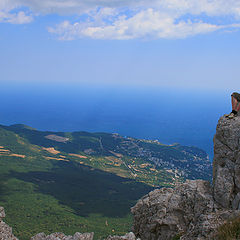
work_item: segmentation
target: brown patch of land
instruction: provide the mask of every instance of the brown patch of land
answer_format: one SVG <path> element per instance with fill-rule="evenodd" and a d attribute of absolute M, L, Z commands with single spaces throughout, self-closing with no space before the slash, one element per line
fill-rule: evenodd
<path fill-rule="evenodd" d="M 0 149 L 0 152 L 11 152 L 8 150 L 4 149 Z"/>
<path fill-rule="evenodd" d="M 110 165 L 121 166 L 122 162 L 122 160 L 118 158 L 111 156 L 106 156 L 105 159 L 107 159 L 110 163 L 109 162 Z"/>
<path fill-rule="evenodd" d="M 154 168 L 150 168 L 151 171 L 158 171 Z"/>
<path fill-rule="evenodd" d="M 11 153 L 10 150 L 4 149 L 3 148 L 5 147 L 0 146 L 0 155 L 2 156 L 6 156 L 17 157 L 24 158 L 27 156 L 20 154 Z"/>
<path fill-rule="evenodd" d="M 69 138 L 64 137 L 52 134 L 53 135 L 48 135 L 44 137 L 46 138 L 54 141 L 61 142 L 65 143 L 70 140 L 69 139 Z"/>
<path fill-rule="evenodd" d="M 60 151 L 55 150 L 53 147 L 47 148 L 42 147 L 42 149 L 48 151 L 50 153 L 54 154 L 55 155 L 60 153 Z"/>
<path fill-rule="evenodd" d="M 121 159 L 111 156 L 108 156 L 104 158 L 107 159 L 109 162 L 106 164 L 118 167 L 122 165 L 122 163 L 123 163 Z"/>
<path fill-rule="evenodd" d="M 87 157 L 82 155 L 78 154 L 69 153 L 70 156 L 73 156 L 81 158 L 87 159 Z"/>
<path fill-rule="evenodd" d="M 17 139 L 17 142 L 23 145 L 25 144 L 24 141 L 23 141 L 19 139 Z"/>
<path fill-rule="evenodd" d="M 25 155 L 17 154 L 9 154 L 9 156 L 20 157 L 21 158 L 25 158 L 26 156 Z"/>
<path fill-rule="evenodd" d="M 140 168 L 144 168 L 151 165 L 147 163 L 146 163 L 144 164 L 139 165 Z"/>
<path fill-rule="evenodd" d="M 51 160 L 64 161 L 70 162 L 69 161 L 69 160 L 61 158 L 47 157 L 45 157 L 46 159 Z"/>
<path fill-rule="evenodd" d="M 117 157 L 122 158 L 124 156 L 122 154 L 111 151 L 108 151 Z"/>

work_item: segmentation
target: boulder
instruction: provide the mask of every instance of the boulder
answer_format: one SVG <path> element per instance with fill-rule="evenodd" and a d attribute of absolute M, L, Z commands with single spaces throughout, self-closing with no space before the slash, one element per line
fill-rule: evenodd
<path fill-rule="evenodd" d="M 240 212 L 226 210 L 214 202 L 212 192 L 212 188 L 209 182 L 201 180 L 187 180 L 186 182 L 175 187 L 174 189 L 168 188 L 157 189 L 151 192 L 138 201 L 136 205 L 131 210 L 134 216 L 134 220 L 133 231 L 137 237 L 147 240 L 170 240 L 177 235 L 181 236 L 181 240 L 188 240 L 213 239 L 214 230 L 223 223 L 227 219 L 234 217 L 239 214 L 240 216 Z"/>
<path fill-rule="evenodd" d="M 121 236 L 110 236 L 105 240 L 142 240 L 140 239 L 135 237 L 134 233 L 130 232 L 130 233 L 125 234 L 127 235 Z"/>

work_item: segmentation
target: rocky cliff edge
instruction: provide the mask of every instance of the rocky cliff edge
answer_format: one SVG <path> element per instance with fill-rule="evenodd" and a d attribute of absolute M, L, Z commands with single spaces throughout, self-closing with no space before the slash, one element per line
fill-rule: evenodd
<path fill-rule="evenodd" d="M 240 115 L 230 120 L 224 116 L 219 119 L 214 138 L 213 184 L 213 187 L 208 181 L 198 180 L 189 180 L 182 184 L 177 185 L 174 189 L 163 188 L 152 191 L 141 199 L 138 202 L 131 210 L 134 216 L 133 232 L 142 239 L 147 240 L 169 240 L 175 237 L 182 240 L 194 240 L 215 239 L 216 228 L 223 224 L 226 220 L 240 216 L 240 123 Z"/>
<path fill-rule="evenodd" d="M 236 209 L 240 209 L 240 145 L 240 116 L 234 118 L 230 120 L 223 116 L 219 120 L 214 138 L 214 149 L 213 172 L 213 194 L 214 198 L 221 206 L 225 208 Z"/>

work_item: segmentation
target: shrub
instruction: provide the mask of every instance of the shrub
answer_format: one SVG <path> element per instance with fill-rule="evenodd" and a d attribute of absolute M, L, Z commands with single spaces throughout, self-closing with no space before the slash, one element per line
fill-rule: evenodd
<path fill-rule="evenodd" d="M 233 240 L 240 239 L 240 217 L 239 217 L 232 219 L 227 222 L 219 227 L 217 230 L 216 237 L 217 240 Z"/>

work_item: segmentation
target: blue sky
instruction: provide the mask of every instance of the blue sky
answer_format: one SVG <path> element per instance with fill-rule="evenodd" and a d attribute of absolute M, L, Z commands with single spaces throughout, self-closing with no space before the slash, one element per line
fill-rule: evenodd
<path fill-rule="evenodd" d="M 240 85 L 239 77 L 240 49 L 240 0 L 220 0 L 121 0 L 67 0 L 0 0 L 0 82 L 14 85 L 27 83 L 56 84 L 73 84 L 97 85 L 169 87 L 178 88 L 212 90 L 218 91 L 226 90 L 230 91 L 239 89 Z"/>

